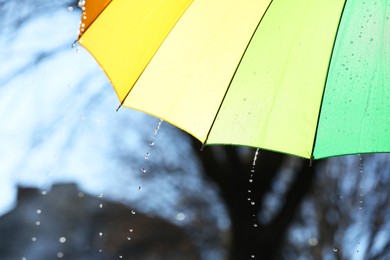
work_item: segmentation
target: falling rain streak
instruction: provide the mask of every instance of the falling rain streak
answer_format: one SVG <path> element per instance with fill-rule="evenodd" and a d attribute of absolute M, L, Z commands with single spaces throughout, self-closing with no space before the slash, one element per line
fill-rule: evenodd
<path fill-rule="evenodd" d="M 163 119 L 160 119 L 160 120 L 155 128 L 153 132 L 153 134 L 150 138 L 148 142 L 148 149 L 146 153 L 144 154 L 144 158 L 145 160 L 149 160 L 151 153 L 151 149 L 154 147 L 155 143 L 155 139 L 161 126 L 163 122 Z M 146 167 L 142 167 L 141 170 L 142 173 L 147 173 L 147 171 Z M 141 186 L 140 187 L 139 185 L 138 190 L 141 190 Z"/>
<path fill-rule="evenodd" d="M 259 152 L 259 148 L 257 148 L 255 152 L 253 160 L 252 165 L 250 172 L 249 180 L 248 195 L 248 201 L 249 201 L 251 206 L 255 206 L 255 202 L 252 197 L 253 181 L 255 169 L 256 163 L 258 156 Z M 253 212 L 253 226 L 257 228 L 256 212 Z"/>
<path fill-rule="evenodd" d="M 364 163 L 363 156 L 360 154 L 358 154 L 359 164 L 359 178 L 358 185 L 359 183 L 358 196 L 358 200 L 357 198 L 358 203 L 358 207 L 360 211 L 360 216 L 362 219 L 364 218 L 363 213 L 364 197 L 364 184 L 363 186 L 364 180 Z M 360 251 L 360 242 L 358 239 L 356 253 L 359 253 Z M 362 225 L 362 221 L 360 219 L 359 224 L 360 225 Z"/>

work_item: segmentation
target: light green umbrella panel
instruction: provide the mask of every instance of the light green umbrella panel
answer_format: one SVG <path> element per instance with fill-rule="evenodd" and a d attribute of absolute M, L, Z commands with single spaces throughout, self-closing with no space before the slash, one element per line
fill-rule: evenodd
<path fill-rule="evenodd" d="M 295 0 L 174 0 L 141 2 L 133 0 L 100 0 L 98 7 L 90 8 L 94 15 L 88 21 L 88 28 L 82 27 L 79 42 L 90 51 L 106 72 L 118 95 L 121 105 L 143 111 L 165 120 L 188 132 L 206 145 L 245 145 L 315 159 L 348 154 L 382 152 L 390 152 L 390 0 L 363 1 L 359 0 Z M 127 17 L 128 9 L 135 15 Z M 89 17 L 87 8 L 83 14 Z"/>

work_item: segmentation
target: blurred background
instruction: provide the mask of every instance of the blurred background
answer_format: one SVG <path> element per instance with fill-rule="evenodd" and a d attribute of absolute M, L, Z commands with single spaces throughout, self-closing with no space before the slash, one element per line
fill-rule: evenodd
<path fill-rule="evenodd" d="M 207 147 L 201 152 L 201 144 L 185 133 L 158 119 L 123 107 L 117 112 L 118 100 L 104 73 L 86 50 L 75 44 L 81 13 L 78 2 L 69 0 L 46 1 L 40 0 L 0 0 L 0 112 L 2 120 L 0 131 L 0 259 L 248 259 L 390 259 L 390 154 L 380 154 L 343 156 L 314 162 L 311 167 L 307 160 L 260 150 L 255 164 L 255 149 L 240 147 Z"/>

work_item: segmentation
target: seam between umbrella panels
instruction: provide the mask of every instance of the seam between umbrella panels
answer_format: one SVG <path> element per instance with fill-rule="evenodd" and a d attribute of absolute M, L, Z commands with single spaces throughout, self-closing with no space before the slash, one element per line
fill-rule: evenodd
<path fill-rule="evenodd" d="M 201 150 L 203 150 L 206 144 L 212 129 L 216 121 L 218 115 L 221 109 L 228 92 L 229 92 L 230 87 L 234 78 L 243 59 L 254 36 L 258 29 L 264 17 L 268 11 L 270 7 L 273 2 L 273 0 L 271 0 L 268 6 L 264 12 L 263 15 L 257 25 L 242 55 L 231 78 L 226 91 L 221 101 L 217 111 L 215 115 L 212 123 L 206 137 L 205 141 L 203 142 Z"/>
<path fill-rule="evenodd" d="M 328 66 L 323 89 L 322 94 L 320 105 L 317 118 L 317 122 L 315 130 L 315 134 L 313 142 L 311 154 L 310 161 L 314 160 L 314 152 L 317 139 L 317 137 L 319 125 L 320 116 L 322 111 L 322 107 L 324 99 L 325 90 L 327 85 L 330 69 L 331 64 L 337 38 L 338 33 L 340 28 L 341 21 L 343 16 L 346 4 L 348 0 L 345 0 L 344 3 L 340 16 L 337 28 L 335 33 L 335 37 L 333 43 L 332 49 L 329 57 Z"/>
<path fill-rule="evenodd" d="M 138 81 L 141 77 L 144 72 L 160 48 L 161 46 L 165 41 L 179 21 L 187 11 L 189 7 L 193 4 L 193 0 L 191 0 L 191 1 L 174 23 L 170 30 L 168 32 L 165 37 L 157 47 L 155 51 L 135 81 L 133 85 L 127 93 L 116 110 L 118 112 L 119 110 L 123 105 L 133 88 L 134 87 L 135 87 Z"/>
<path fill-rule="evenodd" d="M 110 0 L 97 16 L 95 18 L 88 26 L 89 27 L 84 28 L 86 29 L 78 35 L 78 39 L 76 41 L 78 42 L 83 34 L 87 31 L 90 27 L 99 17 L 112 2 L 114 0 Z M 83 19 L 83 15 L 82 14 L 81 19 Z"/>

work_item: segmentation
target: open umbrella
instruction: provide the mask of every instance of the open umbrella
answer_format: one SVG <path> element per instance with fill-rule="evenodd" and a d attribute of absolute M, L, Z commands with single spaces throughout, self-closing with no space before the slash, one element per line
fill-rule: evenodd
<path fill-rule="evenodd" d="M 326 0 L 244 0 L 97 0 L 85 2 L 79 41 L 98 61 L 111 81 L 122 105 L 142 111 L 163 119 L 186 131 L 205 144 L 227 144 L 252 146 L 314 159 L 347 154 L 378 152 L 390 152 L 390 0 Z"/>

